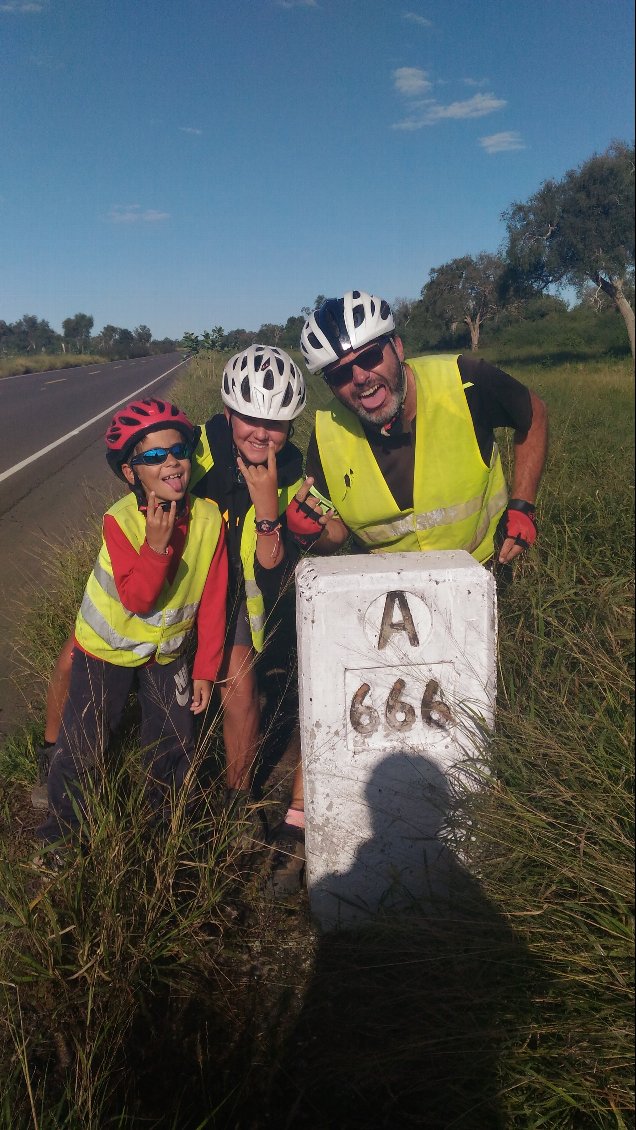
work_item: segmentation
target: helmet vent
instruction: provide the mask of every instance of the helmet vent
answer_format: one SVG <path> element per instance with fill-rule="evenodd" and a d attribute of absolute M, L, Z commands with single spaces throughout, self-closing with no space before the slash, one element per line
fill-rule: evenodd
<path fill-rule="evenodd" d="M 290 382 L 288 382 L 283 398 L 281 403 L 283 407 L 287 407 L 290 404 L 293 397 L 293 391 L 292 386 Z"/>
<path fill-rule="evenodd" d="M 270 368 L 269 370 L 265 370 L 262 381 L 262 386 L 265 390 L 270 391 L 274 388 L 274 375 Z"/>
<path fill-rule="evenodd" d="M 251 403 L 251 393 L 249 376 L 245 376 L 241 383 L 241 394 L 245 402 Z"/>

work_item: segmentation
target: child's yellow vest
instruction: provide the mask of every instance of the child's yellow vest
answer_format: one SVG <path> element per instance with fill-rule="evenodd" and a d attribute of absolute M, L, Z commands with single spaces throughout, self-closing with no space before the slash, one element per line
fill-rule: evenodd
<path fill-rule="evenodd" d="M 130 667 L 140 666 L 152 658 L 160 663 L 169 663 L 182 655 L 189 634 L 193 627 L 200 600 L 219 536 L 222 519 L 217 506 L 212 502 L 189 497 L 190 510 L 187 533 L 183 552 L 174 581 L 169 586 L 166 582 L 154 609 L 146 615 L 134 614 L 123 606 L 116 589 L 111 561 L 104 541 L 89 579 L 76 621 L 75 632 L 78 644 L 90 654 L 111 664 Z M 130 494 L 116 503 L 109 511 L 133 546 L 139 551 L 145 539 L 146 527 L 145 516 L 139 512 L 135 496 Z"/>

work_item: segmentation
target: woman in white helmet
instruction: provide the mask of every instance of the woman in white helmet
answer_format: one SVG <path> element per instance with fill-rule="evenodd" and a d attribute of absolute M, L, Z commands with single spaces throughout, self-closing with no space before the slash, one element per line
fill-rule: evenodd
<path fill-rule="evenodd" d="M 225 410 L 207 421 L 193 459 L 192 493 L 216 501 L 226 521 L 230 577 L 227 642 L 218 681 L 223 707 L 223 727 L 226 756 L 227 788 L 235 795 L 249 789 L 260 736 L 260 710 L 255 661 L 264 646 L 266 618 L 276 604 L 286 577 L 297 560 L 297 551 L 288 536 L 287 510 L 303 482 L 301 451 L 289 440 L 292 424 L 306 404 L 304 375 L 290 357 L 279 348 L 256 344 L 230 357 L 224 369 L 220 388 Z M 319 534 L 320 530 L 313 521 L 311 526 Z"/>

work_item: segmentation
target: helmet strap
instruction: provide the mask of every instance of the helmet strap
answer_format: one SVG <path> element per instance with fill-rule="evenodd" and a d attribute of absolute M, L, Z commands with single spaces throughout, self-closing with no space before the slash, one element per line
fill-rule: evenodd
<path fill-rule="evenodd" d="M 397 410 L 393 417 L 385 424 L 380 429 L 380 434 L 384 436 L 396 436 L 401 434 L 404 430 L 402 422 L 402 411 L 405 401 L 407 393 L 407 381 L 406 368 L 404 362 L 400 359 L 394 344 L 393 337 L 389 337 L 389 342 L 400 367 L 402 382 L 402 387 Z"/>

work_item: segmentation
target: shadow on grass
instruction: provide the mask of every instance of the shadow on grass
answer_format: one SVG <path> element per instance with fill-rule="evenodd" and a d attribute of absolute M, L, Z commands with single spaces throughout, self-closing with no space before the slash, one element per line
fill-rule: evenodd
<path fill-rule="evenodd" d="M 321 877 L 312 887 L 312 903 L 325 923 L 334 920 L 328 902 L 338 901 L 351 928 L 323 933 L 317 945 L 313 974 L 294 1030 L 289 1034 L 270 1091 L 267 1119 L 252 1125 L 351 1130 L 392 1127 L 425 1127 L 434 1130 L 496 1128 L 506 1125 L 500 1102 L 500 1059 L 506 1044 L 523 1045 L 530 1032 L 530 1004 L 542 973 L 512 929 L 443 840 L 444 815 L 439 804 L 450 803 L 446 782 L 436 765 L 425 758 L 394 754 L 381 763 L 365 791 L 373 822 L 373 836 L 359 846 L 348 872 Z M 405 827 L 416 812 L 410 866 L 384 895 L 365 925 L 362 902 L 371 907 L 379 878 L 390 874 L 395 861 L 387 847 L 401 852 Z M 386 804 L 387 790 L 401 788 L 402 819 Z M 406 892 L 406 883 L 421 894 L 417 900 Z"/>

